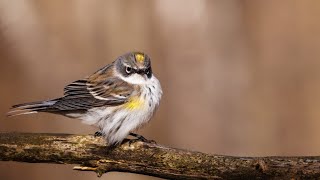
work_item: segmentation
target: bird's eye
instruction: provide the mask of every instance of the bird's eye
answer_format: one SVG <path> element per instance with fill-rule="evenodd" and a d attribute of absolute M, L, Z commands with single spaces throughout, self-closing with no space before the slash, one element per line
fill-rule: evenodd
<path fill-rule="evenodd" d="M 130 67 L 126 67 L 126 72 L 127 74 L 131 74 L 132 72 L 132 68 Z"/>

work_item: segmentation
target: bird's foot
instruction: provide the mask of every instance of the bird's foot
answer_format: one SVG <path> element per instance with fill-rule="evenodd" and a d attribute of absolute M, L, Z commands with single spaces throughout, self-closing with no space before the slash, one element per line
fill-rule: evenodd
<path fill-rule="evenodd" d="M 98 131 L 94 133 L 94 137 L 99 137 L 103 136 L 103 133 L 100 131 Z"/>
<path fill-rule="evenodd" d="M 134 137 L 138 139 L 131 139 L 129 142 L 130 144 L 134 142 L 136 142 L 136 140 L 137 140 L 148 143 L 152 144 L 156 144 L 156 141 L 152 140 L 149 140 L 144 137 L 141 135 L 134 133 L 130 133 L 129 135 Z"/>

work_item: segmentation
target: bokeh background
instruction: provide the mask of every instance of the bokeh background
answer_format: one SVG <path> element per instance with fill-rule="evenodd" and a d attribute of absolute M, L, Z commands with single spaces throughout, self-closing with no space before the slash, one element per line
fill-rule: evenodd
<path fill-rule="evenodd" d="M 0 0 L 0 100 L 0 132 L 44 132 L 86 134 L 95 132 L 94 128 L 83 124 L 79 121 L 51 114 L 37 114 L 8 118 L 4 116 L 12 104 L 61 97 L 65 85 L 92 73 L 101 67 L 111 62 L 118 56 L 126 52 L 136 50 L 143 51 L 151 56 L 154 71 L 161 82 L 164 92 L 160 108 L 152 122 L 139 132 L 163 145 L 217 154 L 244 156 L 290 155 L 320 155 L 320 14 L 320 0 L 268 0 L 232 0 L 228 1 L 218 0 L 146 0 L 140 1 L 58 0 L 52 1 L 30 0 Z M 63 179 L 98 179 L 93 172 L 74 172 L 71 165 L 30 164 L 7 162 L 0 162 L 0 179 L 44 179 L 48 180 Z M 100 179 L 158 179 L 150 177 L 116 172 L 105 175 Z"/>

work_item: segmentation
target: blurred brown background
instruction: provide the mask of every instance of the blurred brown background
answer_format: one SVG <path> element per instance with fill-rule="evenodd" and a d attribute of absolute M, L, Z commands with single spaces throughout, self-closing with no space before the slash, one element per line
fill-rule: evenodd
<path fill-rule="evenodd" d="M 94 133 L 95 129 L 83 124 L 79 121 L 51 114 L 37 114 L 8 118 L 4 115 L 12 104 L 60 97 L 63 92 L 63 87 L 74 80 L 82 78 L 114 60 L 118 56 L 126 52 L 136 50 L 144 51 L 151 56 L 155 73 L 162 83 L 164 94 L 159 111 L 153 121 L 143 129 L 139 133 L 164 145 L 209 153 L 248 156 L 279 155 L 320 155 L 320 67 L 320 0 L 273 0 L 229 1 L 217 0 L 213 1 L 183 0 L 106 1 L 90 0 L 20 1 L 0 0 L 0 78 L 1 82 L 0 95 L 1 100 L 0 111 L 0 131 L 75 133 L 80 134 Z M 48 180 L 61 179 L 98 179 L 94 173 L 72 171 L 72 166 L 62 165 L 32 164 L 0 162 L 0 179 L 44 179 Z M 151 177 L 122 173 L 109 173 L 101 179 L 156 179 Z"/>

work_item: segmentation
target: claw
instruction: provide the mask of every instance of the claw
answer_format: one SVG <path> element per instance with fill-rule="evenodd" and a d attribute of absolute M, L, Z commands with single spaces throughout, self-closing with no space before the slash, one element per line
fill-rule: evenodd
<path fill-rule="evenodd" d="M 100 131 L 98 131 L 94 133 L 94 137 L 99 137 L 103 136 L 103 133 Z"/>
<path fill-rule="evenodd" d="M 143 142 L 154 144 L 156 144 L 156 141 L 152 140 L 149 140 L 144 137 L 141 135 L 135 133 L 131 133 L 128 135 L 130 135 L 137 138 L 138 139 L 133 139 L 129 141 L 129 145 L 130 144 L 136 141 L 137 140 L 139 140 Z M 132 140 L 133 142 L 131 142 Z"/>

